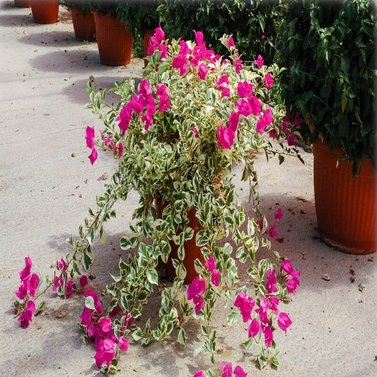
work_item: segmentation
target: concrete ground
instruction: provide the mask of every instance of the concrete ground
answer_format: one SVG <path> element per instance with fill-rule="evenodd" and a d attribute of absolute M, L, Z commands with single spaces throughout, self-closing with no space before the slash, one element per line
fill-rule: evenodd
<path fill-rule="evenodd" d="M 94 350 L 92 346 L 82 344 L 77 322 L 83 304 L 81 296 L 65 302 L 48 294 L 46 314 L 35 319 L 29 329 L 22 331 L 12 314 L 14 293 L 19 283 L 18 271 L 23 267 L 24 255 L 32 256 L 34 270 L 46 274 L 51 273 L 50 264 L 70 250 L 65 241 L 69 234 L 77 235 L 77 228 L 87 213 L 88 207 L 94 207 L 96 194 L 101 193 L 104 183 L 114 170 L 116 162 L 102 154 L 93 167 L 88 162 L 83 133 L 87 124 L 100 126 L 93 114 L 83 106 L 88 102 L 85 92 L 86 83 L 90 75 L 102 86 L 110 86 L 115 80 L 140 76 L 142 65 L 141 59 L 133 59 L 129 66 L 112 68 L 100 65 L 96 44 L 85 44 L 75 40 L 69 14 L 60 7 L 60 22 L 52 25 L 34 25 L 30 10 L 14 8 L 12 0 L 0 0 L 0 7 L 0 242 L 1 264 L 0 315 L 0 376 L 100 376 L 93 363 Z M 312 182 L 312 156 L 304 152 L 305 166 L 296 160 L 288 160 L 280 167 L 275 159 L 266 164 L 264 157 L 258 157 L 263 207 L 271 217 L 277 205 L 283 209 L 284 215 L 280 228 L 280 242 L 275 245 L 282 255 L 287 255 L 301 272 L 302 284 L 292 302 L 284 308 L 294 321 L 286 336 L 278 330 L 277 340 L 281 351 L 279 371 L 268 368 L 260 372 L 253 363 L 254 351 L 244 352 L 240 346 L 246 335 L 240 323 L 236 329 L 223 326 L 227 311 L 219 304 L 214 322 L 220 333 L 218 361 L 232 361 L 243 366 L 250 376 L 367 377 L 377 376 L 377 281 L 376 256 L 358 256 L 342 254 L 321 243 L 317 235 Z M 128 353 L 121 357 L 121 376 L 192 376 L 197 369 L 209 367 L 208 356 L 200 354 L 194 358 L 193 351 L 199 340 L 197 324 L 188 328 L 189 342 L 184 349 L 172 340 L 142 348 L 139 344 L 131 344 Z M 132 194 L 128 201 L 118 206 L 118 218 L 107 226 L 108 244 L 95 246 L 94 286 L 100 291 L 109 280 L 108 272 L 115 272 L 120 252 L 118 244 L 119 235 L 127 231 L 131 211 L 136 206 L 137 194 Z M 240 197 L 244 201 L 246 188 L 239 186 Z"/>

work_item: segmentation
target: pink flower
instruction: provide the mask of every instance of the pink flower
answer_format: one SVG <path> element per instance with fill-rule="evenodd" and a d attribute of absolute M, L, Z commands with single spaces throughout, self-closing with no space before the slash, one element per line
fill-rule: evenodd
<path fill-rule="evenodd" d="M 101 317 L 99 321 L 99 324 L 101 329 L 103 333 L 107 333 L 111 331 L 112 327 L 112 323 L 110 318 L 105 317 Z"/>
<path fill-rule="evenodd" d="M 66 282 L 65 289 L 65 293 L 67 297 L 71 297 L 73 294 L 74 283 L 73 280 L 69 280 L 67 281 Z"/>
<path fill-rule="evenodd" d="M 261 40 L 265 40 L 265 35 L 263 33 L 261 36 Z"/>
<path fill-rule="evenodd" d="M 239 73 L 243 68 L 243 61 L 240 59 L 237 60 L 233 62 L 235 69 L 236 73 Z"/>
<path fill-rule="evenodd" d="M 118 343 L 119 349 L 123 351 L 123 352 L 127 352 L 129 344 L 128 339 L 124 338 L 126 337 L 121 336 L 118 341 Z"/>
<path fill-rule="evenodd" d="M 31 297 L 34 297 L 36 292 L 39 286 L 40 278 L 38 274 L 34 273 L 33 273 L 30 278 L 29 283 L 29 293 Z"/>
<path fill-rule="evenodd" d="M 195 40 L 198 45 L 199 45 L 203 44 L 204 38 L 203 32 L 199 31 L 197 31 L 193 30 L 193 31 L 195 35 Z"/>
<path fill-rule="evenodd" d="M 23 281 L 16 292 L 16 296 L 21 300 L 23 300 L 27 297 L 28 291 L 28 281 Z"/>
<path fill-rule="evenodd" d="M 196 138 L 199 137 L 199 134 L 197 129 L 193 127 L 193 128 L 190 129 L 190 130 L 194 135 Z"/>
<path fill-rule="evenodd" d="M 260 55 L 258 55 L 257 59 L 254 60 L 253 64 L 257 66 L 259 68 L 260 68 L 264 65 L 264 61 L 262 56 Z"/>
<path fill-rule="evenodd" d="M 268 72 L 265 77 L 264 79 L 264 83 L 267 89 L 269 89 L 273 86 L 274 82 L 274 79 L 272 75 Z"/>
<path fill-rule="evenodd" d="M 162 112 L 166 110 L 170 109 L 170 103 L 168 91 L 167 86 L 163 84 L 158 84 L 156 94 L 159 98 L 160 103 L 159 104 L 159 111 Z"/>
<path fill-rule="evenodd" d="M 63 272 L 66 271 L 68 266 L 66 262 L 62 257 L 61 259 L 58 263 L 58 269 Z"/>
<path fill-rule="evenodd" d="M 252 95 L 253 88 L 252 84 L 245 81 L 241 81 L 243 82 L 238 82 L 237 87 L 237 92 L 239 97 L 242 98 L 250 98 Z"/>
<path fill-rule="evenodd" d="M 236 366 L 235 370 L 234 368 L 234 377 L 247 377 L 247 373 L 239 366 Z"/>
<path fill-rule="evenodd" d="M 268 228 L 268 233 L 271 238 L 276 238 L 278 237 L 278 233 L 276 229 L 276 224 L 274 224 Z"/>
<path fill-rule="evenodd" d="M 22 313 L 18 318 L 18 322 L 19 322 L 22 328 L 26 329 L 29 325 L 30 321 L 31 322 L 36 309 L 35 303 L 32 301 L 28 301 L 25 309 Z"/>
<path fill-rule="evenodd" d="M 215 268 L 215 262 L 216 264 L 214 256 L 215 255 L 211 255 L 209 259 L 205 262 L 205 266 L 208 271 L 212 272 Z"/>
<path fill-rule="evenodd" d="M 238 127 L 239 119 L 239 113 L 235 112 L 231 112 L 229 118 L 228 126 L 232 131 L 236 131 Z"/>
<path fill-rule="evenodd" d="M 140 98 L 136 95 L 133 95 L 129 104 L 132 109 L 136 114 L 140 114 L 142 111 L 144 107 L 143 105 L 142 98 Z"/>
<path fill-rule="evenodd" d="M 172 67 L 180 70 L 180 75 L 182 76 L 186 73 L 187 69 L 187 61 L 186 56 L 179 54 L 174 57 L 172 63 Z"/>
<path fill-rule="evenodd" d="M 140 94 L 145 98 L 147 98 L 152 95 L 152 91 L 151 86 L 148 80 L 142 80 L 139 85 L 139 94 Z"/>
<path fill-rule="evenodd" d="M 101 314 L 103 311 L 103 306 L 100 300 L 96 294 L 92 289 L 88 289 L 84 294 L 84 296 L 85 298 L 89 296 L 93 298 L 96 312 L 99 314 Z"/>
<path fill-rule="evenodd" d="M 121 143 L 119 143 L 118 146 L 118 158 L 121 158 L 123 154 L 124 148 L 123 144 Z"/>
<path fill-rule="evenodd" d="M 285 271 L 287 274 L 291 274 L 294 270 L 294 269 L 290 260 L 289 259 L 285 259 L 281 265 L 281 271 Z"/>
<path fill-rule="evenodd" d="M 252 311 L 255 304 L 254 300 L 249 296 L 247 296 L 244 292 L 240 292 L 237 296 L 234 305 L 240 309 L 242 315 L 243 321 L 244 322 L 248 322 L 248 321 L 251 317 L 251 311 Z"/>
<path fill-rule="evenodd" d="M 21 270 L 19 274 L 21 281 L 29 280 L 30 276 L 31 269 L 32 265 L 32 261 L 30 257 L 25 257 L 25 268 L 22 270 Z"/>
<path fill-rule="evenodd" d="M 157 41 L 160 42 L 164 39 L 165 35 L 165 34 L 162 28 L 160 27 L 162 26 L 158 26 L 154 31 L 154 35 Z"/>
<path fill-rule="evenodd" d="M 262 329 L 264 336 L 265 345 L 268 349 L 271 345 L 273 340 L 273 334 L 272 329 L 268 326 L 267 326 Z"/>
<path fill-rule="evenodd" d="M 296 143 L 296 137 L 292 132 L 288 137 L 287 139 L 289 147 L 290 146 L 294 146 Z"/>
<path fill-rule="evenodd" d="M 232 377 L 233 370 L 232 363 L 230 362 L 224 365 L 221 365 L 221 373 L 222 371 L 221 377 Z"/>
<path fill-rule="evenodd" d="M 219 145 L 222 149 L 230 149 L 233 145 L 235 137 L 235 131 L 223 125 L 223 126 L 218 127 L 217 132 L 217 137 Z"/>
<path fill-rule="evenodd" d="M 290 318 L 286 313 L 280 312 L 279 314 L 278 321 L 278 325 L 281 329 L 282 330 L 286 333 L 287 328 L 292 324 L 292 322 Z"/>
<path fill-rule="evenodd" d="M 235 46 L 235 44 L 234 40 L 232 36 L 231 35 L 227 41 L 227 46 L 229 49 Z"/>
<path fill-rule="evenodd" d="M 94 145 L 95 131 L 93 127 L 87 126 L 86 129 L 86 146 L 91 149 L 92 147 L 93 149 Z"/>
<path fill-rule="evenodd" d="M 201 63 L 200 65 L 199 63 L 198 70 L 198 76 L 203 80 L 205 80 L 208 70 L 208 67 L 203 63 Z"/>
<path fill-rule="evenodd" d="M 221 273 L 220 270 L 216 269 L 214 269 L 211 273 L 211 280 L 212 284 L 216 286 L 217 287 L 219 286 Z"/>
<path fill-rule="evenodd" d="M 294 124 L 296 127 L 300 127 L 303 121 L 303 120 L 299 113 L 297 112 L 295 113 Z"/>
<path fill-rule="evenodd" d="M 274 217 L 276 221 L 278 221 L 282 218 L 283 214 L 282 210 L 279 206 L 275 212 Z"/>
<path fill-rule="evenodd" d="M 114 359 L 115 355 L 115 344 L 113 340 L 109 339 L 104 339 L 100 341 L 98 349 L 95 356 L 96 364 L 99 369 L 105 363 L 108 367 L 113 359 Z"/>
<path fill-rule="evenodd" d="M 261 118 L 258 120 L 256 129 L 259 134 L 263 134 L 265 130 L 266 127 L 271 124 L 274 119 L 272 112 L 270 108 L 268 108 L 263 114 Z"/>
<path fill-rule="evenodd" d="M 196 277 L 190 284 L 188 287 L 187 292 L 187 298 L 188 300 L 192 300 L 195 305 L 195 310 L 196 314 L 200 314 L 199 313 L 204 306 L 204 300 L 202 296 L 205 293 L 206 289 L 206 284 L 205 280 L 198 277 Z"/>
<path fill-rule="evenodd" d="M 80 316 L 81 322 L 81 324 L 88 327 L 91 323 L 92 319 L 92 315 L 93 311 L 90 309 L 84 306 L 82 313 Z"/>
<path fill-rule="evenodd" d="M 260 330 L 260 326 L 258 321 L 255 317 L 251 322 L 248 328 L 248 337 L 251 338 L 255 337 L 259 332 Z"/>
<path fill-rule="evenodd" d="M 194 377 L 205 377 L 205 375 L 203 371 L 202 370 L 198 370 L 193 376 Z"/>
<path fill-rule="evenodd" d="M 221 92 L 222 97 L 230 97 L 230 90 L 228 86 L 229 82 L 229 78 L 225 75 L 222 75 L 216 82 L 216 86 L 219 91 Z"/>
<path fill-rule="evenodd" d="M 93 147 L 91 153 L 88 157 L 92 165 L 93 165 L 95 161 L 96 161 L 98 157 L 98 153 L 96 149 L 96 148 Z"/>
<path fill-rule="evenodd" d="M 284 271 L 286 274 L 286 283 L 287 289 L 289 293 L 294 293 L 299 285 L 300 285 L 300 272 L 295 270 L 294 269 L 290 261 L 291 260 L 285 259 L 281 266 L 281 271 Z"/>
<path fill-rule="evenodd" d="M 87 284 L 88 286 L 88 277 L 85 275 L 81 275 L 79 279 L 79 283 L 81 288 L 84 288 Z"/>
<path fill-rule="evenodd" d="M 272 293 L 277 291 L 276 286 L 277 280 L 275 270 L 271 269 L 267 269 L 266 273 L 267 275 L 267 280 L 266 285 L 267 293 Z"/>

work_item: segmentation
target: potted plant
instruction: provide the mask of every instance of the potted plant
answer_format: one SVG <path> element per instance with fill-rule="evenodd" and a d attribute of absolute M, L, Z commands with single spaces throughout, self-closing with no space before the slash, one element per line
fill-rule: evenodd
<path fill-rule="evenodd" d="M 60 4 L 67 8 L 71 13 L 73 26 L 76 39 L 80 41 L 87 41 L 91 42 L 95 41 L 95 28 L 94 17 L 92 13 L 92 7 L 90 1 L 71 0 L 60 0 Z"/>
<path fill-rule="evenodd" d="M 304 121 L 302 125 L 299 116 L 295 121 L 303 138 L 309 143 L 313 142 L 314 162 L 314 178 L 315 200 L 319 233 L 324 241 L 345 252 L 358 253 L 369 253 L 377 250 L 376 153 L 375 101 L 375 92 L 374 88 L 376 63 L 375 56 L 376 10 L 374 5 L 368 0 L 355 1 L 348 0 L 333 2 L 291 2 L 288 9 L 278 48 L 280 56 L 279 63 L 287 69 L 282 76 L 282 91 L 289 111 L 293 114 L 300 113 Z"/>
<path fill-rule="evenodd" d="M 89 160 L 93 165 L 98 157 L 98 146 L 113 153 L 120 162 L 103 194 L 97 198 L 97 207 L 79 228 L 79 239 L 69 238 L 73 251 L 58 262 L 54 276 L 48 283 L 61 296 L 71 296 L 75 287 L 85 287 L 87 280 L 85 275 L 93 262 L 92 246 L 96 236 L 105 239 L 104 223 L 116 215 L 113 206 L 117 201 L 126 200 L 131 189 L 139 193 L 139 207 L 135 210 L 130 230 L 119 240 L 122 250 L 134 250 L 119 261 L 119 271 L 101 299 L 91 288 L 84 293 L 85 305 L 80 319 L 85 341 L 94 340 L 97 364 L 105 372 L 115 372 L 120 351 L 126 351 L 131 338 L 145 345 L 153 341 L 161 341 L 173 335 L 183 344 L 186 340 L 186 324 L 192 316 L 202 322 L 201 331 L 204 338 L 202 350 L 208 352 L 215 364 L 217 335 L 210 323 L 216 301 L 222 295 L 230 304 L 229 325 L 239 318 L 247 325 L 246 348 L 258 341 L 261 348 L 258 360 L 262 368 L 268 363 L 278 365 L 274 331 L 278 327 L 285 331 L 293 323 L 280 304 L 287 301 L 289 294 L 295 292 L 299 284 L 299 275 L 290 262 L 272 249 L 270 238 L 276 235 L 276 227 L 283 213 L 277 208 L 273 221 L 268 222 L 259 207 L 258 176 L 253 163 L 256 153 L 297 155 L 297 151 L 285 145 L 286 131 L 280 129 L 285 110 L 274 100 L 277 89 L 274 84 L 280 72 L 277 66 L 266 67 L 259 56 L 252 66 L 244 66 L 231 36 L 223 36 L 222 42 L 229 52 L 228 59 L 207 48 L 202 32 L 195 32 L 195 42 L 182 40 L 166 41 L 163 30 L 159 26 L 151 40 L 154 49 L 140 83 L 130 80 L 118 83 L 109 91 L 119 99 L 108 104 L 106 90 L 97 90 L 93 82 L 88 82 L 89 106 L 103 122 L 104 128 L 98 132 L 92 127 L 86 127 L 86 145 L 90 151 Z M 35 303 L 40 279 L 31 272 L 31 261 L 26 257 L 16 307 L 21 325 L 27 327 L 37 309 Z M 247 207 L 238 200 L 231 172 L 235 163 L 243 166 L 242 180 L 248 181 L 251 200 Z M 154 327 L 143 311 L 151 295 L 159 286 L 161 298 L 158 322 Z M 172 261 L 175 271 L 174 281 L 160 286 L 158 264 L 168 262 L 174 244 L 177 252 Z M 238 266 L 247 262 L 248 286 L 239 282 Z M 219 371 L 214 363 L 212 370 L 195 372 L 195 377 L 218 375 Z M 231 363 L 221 366 L 223 376 L 233 370 Z M 202 255 L 194 260 L 190 257 L 192 245 Z M 241 367 L 236 366 L 237 375 L 246 376 Z M 194 274 L 184 283 L 188 271 L 194 269 Z M 267 252 L 267 259 L 260 255 L 261 251 Z"/>
<path fill-rule="evenodd" d="M 42 24 L 49 24 L 58 22 L 59 4 L 59 0 L 30 0 L 32 13 L 33 18 L 34 22 Z"/>
<path fill-rule="evenodd" d="M 135 3 L 124 0 L 115 0 L 105 1 L 98 0 L 92 2 L 92 11 L 94 15 L 97 42 L 101 63 L 105 65 L 115 66 L 122 65 L 128 65 L 131 61 L 134 38 L 133 35 L 133 28 L 131 24 L 133 17 L 133 11 L 135 7 Z"/>

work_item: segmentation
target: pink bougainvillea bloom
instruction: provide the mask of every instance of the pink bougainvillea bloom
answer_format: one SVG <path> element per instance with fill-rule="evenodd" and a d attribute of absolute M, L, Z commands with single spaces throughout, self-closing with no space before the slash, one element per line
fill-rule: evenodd
<path fill-rule="evenodd" d="M 205 375 L 203 371 L 202 370 L 198 370 L 193 376 L 194 377 L 205 377 Z"/>
<path fill-rule="evenodd" d="M 282 264 L 281 267 L 281 271 L 284 271 L 287 275 L 287 279 L 286 283 L 287 289 L 289 293 L 294 293 L 299 285 L 300 285 L 300 272 L 295 270 L 294 269 L 290 260 L 286 259 Z"/>
<path fill-rule="evenodd" d="M 72 280 L 68 280 L 66 283 L 65 289 L 65 293 L 67 297 L 71 297 L 73 295 L 74 281 Z"/>
<path fill-rule="evenodd" d="M 228 364 L 221 365 L 221 373 L 222 371 L 221 377 L 232 377 L 233 373 L 233 369 L 232 364 L 231 362 L 226 363 Z"/>
<path fill-rule="evenodd" d="M 273 333 L 272 329 L 268 326 L 267 326 L 263 328 L 264 338 L 265 345 L 268 349 L 271 345 L 273 340 Z"/>
<path fill-rule="evenodd" d="M 81 275 L 79 279 L 79 283 L 81 288 L 83 288 L 88 285 L 89 282 L 88 279 L 87 275 Z"/>
<path fill-rule="evenodd" d="M 195 310 L 196 314 L 200 314 L 199 313 L 204 306 L 204 300 L 202 296 L 205 292 L 206 288 L 206 284 L 205 280 L 200 278 L 201 277 L 196 277 L 190 284 L 188 287 L 187 292 L 187 299 L 189 300 L 193 300 L 193 301 L 195 305 Z"/>
<path fill-rule="evenodd" d="M 99 314 L 101 314 L 103 311 L 103 306 L 100 300 L 96 294 L 92 289 L 87 289 L 89 290 L 85 291 L 84 296 L 85 298 L 90 296 L 91 297 L 93 298 L 94 303 L 96 312 Z"/>
<path fill-rule="evenodd" d="M 206 269 L 211 272 L 215 269 L 215 259 L 214 255 L 211 255 L 209 259 L 207 261 L 206 259 L 205 265 Z"/>
<path fill-rule="evenodd" d="M 276 229 L 276 224 L 271 225 L 268 229 L 268 235 L 272 238 L 276 238 L 278 237 L 278 233 Z"/>
<path fill-rule="evenodd" d="M 289 259 L 285 259 L 282 263 L 280 269 L 281 267 L 281 270 L 286 272 L 287 274 L 291 274 L 294 270 L 294 269 L 290 260 Z"/>
<path fill-rule="evenodd" d="M 166 110 L 170 109 L 170 102 L 169 98 L 168 89 L 166 85 L 162 84 L 158 84 L 156 94 L 159 98 L 160 103 L 159 104 L 159 111 L 162 112 Z"/>
<path fill-rule="evenodd" d="M 261 36 L 262 41 L 263 40 L 265 40 L 265 35 L 263 33 Z"/>
<path fill-rule="evenodd" d="M 155 36 L 157 41 L 160 42 L 165 38 L 165 34 L 162 28 L 160 27 L 162 26 L 158 26 L 154 31 L 154 36 Z"/>
<path fill-rule="evenodd" d="M 36 293 L 39 286 L 40 278 L 38 274 L 37 273 L 33 273 L 30 278 L 29 283 L 29 293 L 31 297 L 34 297 Z"/>
<path fill-rule="evenodd" d="M 104 339 L 102 340 L 101 340 L 97 351 L 95 356 L 96 364 L 99 368 L 104 364 L 108 365 L 109 366 L 115 355 L 115 344 L 113 340 L 109 339 Z"/>
<path fill-rule="evenodd" d="M 227 44 L 228 48 L 231 48 L 235 46 L 235 42 L 234 41 L 233 36 L 230 36 L 228 40 L 227 39 Z"/>
<path fill-rule="evenodd" d="M 295 134 L 291 133 L 288 137 L 287 139 L 289 147 L 290 146 L 294 146 L 296 143 L 296 138 Z"/>
<path fill-rule="evenodd" d="M 279 208 L 281 207 L 277 208 L 274 214 L 274 217 L 276 221 L 278 221 L 282 218 L 283 214 L 283 212 L 281 208 Z"/>
<path fill-rule="evenodd" d="M 237 87 L 237 92 L 239 97 L 242 98 L 250 98 L 252 95 L 253 87 L 251 83 L 244 81 L 240 82 L 238 82 Z"/>
<path fill-rule="evenodd" d="M 272 88 L 272 87 L 274 83 L 274 79 L 272 75 L 268 72 L 264 78 L 264 83 L 266 88 L 268 89 Z"/>
<path fill-rule="evenodd" d="M 26 329 L 29 325 L 30 321 L 31 322 L 36 309 L 35 303 L 32 301 L 28 301 L 25 309 L 22 313 L 18 318 L 18 322 L 19 322 L 22 328 Z"/>
<path fill-rule="evenodd" d="M 244 323 L 248 322 L 251 317 L 251 313 L 254 307 L 255 303 L 252 297 L 246 295 L 244 292 L 240 292 L 237 296 L 234 305 L 240 309 L 242 317 Z"/>
<path fill-rule="evenodd" d="M 259 322 L 255 317 L 251 322 L 248 328 L 248 337 L 251 338 L 255 337 L 259 332 L 260 331 L 260 327 Z"/>
<path fill-rule="evenodd" d="M 64 272 L 65 271 L 66 271 L 68 266 L 65 260 L 63 259 L 65 258 L 61 258 L 58 263 L 58 268 L 59 270 Z"/>
<path fill-rule="evenodd" d="M 218 127 L 217 132 L 217 137 L 219 145 L 222 149 L 231 149 L 233 145 L 236 133 L 231 128 L 223 126 Z"/>
<path fill-rule="evenodd" d="M 277 291 L 276 286 L 277 280 L 275 270 L 271 269 L 267 269 L 266 271 L 267 279 L 266 285 L 267 293 L 272 293 Z"/>
<path fill-rule="evenodd" d="M 217 287 L 219 286 L 220 282 L 221 273 L 220 270 L 216 269 L 214 269 L 211 273 L 211 280 L 212 284 L 216 286 Z"/>
<path fill-rule="evenodd" d="M 128 339 L 122 336 L 121 336 L 118 341 L 118 343 L 119 349 L 123 351 L 123 352 L 127 352 L 129 344 Z"/>
<path fill-rule="evenodd" d="M 298 277 L 293 277 L 290 279 L 288 279 L 286 283 L 287 289 L 289 293 L 295 293 L 297 289 L 297 288 L 300 284 L 300 279 L 299 281 Z M 301 273 L 297 273 L 299 277 L 300 274 Z"/>
<path fill-rule="evenodd" d="M 144 107 L 143 102 L 141 97 L 140 99 L 137 95 L 133 95 L 130 102 L 129 101 L 129 105 L 136 114 L 140 114 L 142 111 Z"/>
<path fill-rule="evenodd" d="M 193 31 L 195 35 L 195 40 L 198 45 L 199 45 L 203 44 L 204 40 L 204 37 L 203 32 L 199 31 L 197 31 L 193 30 Z"/>
<path fill-rule="evenodd" d="M 88 326 L 91 324 L 92 316 L 92 310 L 84 306 L 82 313 L 80 316 L 82 326 L 83 325 Z"/>
<path fill-rule="evenodd" d="M 240 59 L 237 60 L 233 62 L 233 63 L 236 73 L 239 73 L 243 68 L 243 61 Z"/>
<path fill-rule="evenodd" d="M 184 56 L 180 54 L 177 54 L 173 59 L 172 63 L 172 67 L 180 70 L 180 75 L 182 76 L 186 73 L 188 64 L 187 65 L 187 61 L 186 56 Z"/>
<path fill-rule="evenodd" d="M 196 138 L 199 137 L 199 133 L 197 129 L 193 127 L 193 128 L 190 129 L 190 130 L 194 135 Z"/>
<path fill-rule="evenodd" d="M 216 82 L 216 86 L 219 91 L 221 92 L 221 96 L 224 97 L 230 97 L 230 89 L 228 86 L 229 82 L 229 78 L 226 75 L 222 75 Z"/>
<path fill-rule="evenodd" d="M 198 315 L 204 306 L 204 301 L 203 297 L 198 295 L 193 298 L 193 302 L 195 306 L 195 313 Z"/>
<path fill-rule="evenodd" d="M 260 55 L 258 55 L 257 59 L 254 60 L 253 64 L 257 66 L 259 68 L 261 68 L 264 64 L 264 60 L 262 56 Z"/>
<path fill-rule="evenodd" d="M 292 322 L 290 318 L 286 313 L 282 312 L 280 312 L 278 318 L 278 325 L 282 331 L 283 330 L 286 334 L 287 328 L 289 328 L 291 326 Z"/>
<path fill-rule="evenodd" d="M 28 291 L 28 281 L 23 281 L 16 292 L 16 296 L 21 300 L 23 300 L 27 297 Z"/>
<path fill-rule="evenodd" d="M 208 68 L 206 64 L 202 63 L 200 65 L 199 63 L 198 70 L 198 75 L 202 80 L 206 80 L 205 79 L 208 72 Z"/>
<path fill-rule="evenodd" d="M 25 260 L 25 268 L 21 270 L 19 274 L 21 281 L 29 280 L 31 271 L 32 263 L 32 261 L 30 257 L 25 257 L 24 262 Z"/>
<path fill-rule="evenodd" d="M 270 133 L 268 133 L 270 138 L 275 139 L 277 138 L 277 131 L 274 129 L 273 129 L 268 132 Z"/>
<path fill-rule="evenodd" d="M 93 127 L 87 126 L 86 129 L 86 146 L 91 149 L 92 147 L 93 149 L 94 145 L 95 131 Z"/>
<path fill-rule="evenodd" d="M 96 161 L 98 157 L 98 153 L 96 149 L 97 148 L 92 148 L 91 154 L 88 157 L 92 165 L 93 165 L 95 161 Z"/>
<path fill-rule="evenodd" d="M 236 366 L 234 370 L 234 377 L 247 377 L 247 373 L 239 366 Z"/>
<path fill-rule="evenodd" d="M 103 333 L 107 333 L 111 331 L 112 327 L 112 323 L 110 318 L 106 317 L 101 317 L 99 320 L 99 324 L 101 329 Z"/>
<path fill-rule="evenodd" d="M 302 117 L 301 117 L 300 113 L 297 112 L 296 111 L 294 120 L 294 124 L 296 127 L 300 127 L 303 121 Z"/>

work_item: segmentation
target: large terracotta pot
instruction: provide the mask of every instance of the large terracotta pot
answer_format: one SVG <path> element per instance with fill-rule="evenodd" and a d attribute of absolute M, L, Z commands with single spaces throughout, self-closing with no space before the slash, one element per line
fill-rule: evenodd
<path fill-rule="evenodd" d="M 58 22 L 59 4 L 59 0 L 31 0 L 31 8 L 34 22 L 42 24 L 49 24 Z"/>
<path fill-rule="evenodd" d="M 85 13 L 78 8 L 73 7 L 71 10 L 72 19 L 74 30 L 75 36 L 77 40 L 83 41 L 83 40 L 91 42 L 95 41 L 95 26 L 94 15 L 91 13 Z"/>
<path fill-rule="evenodd" d="M 24 8 L 30 8 L 31 4 L 31 0 L 14 0 L 14 3 L 15 7 Z"/>
<path fill-rule="evenodd" d="M 123 23 L 118 19 L 108 14 L 106 15 L 100 15 L 96 12 L 94 12 L 97 42 L 101 63 L 105 65 L 113 66 L 128 65 L 131 60 L 133 44 L 133 34 L 127 31 Z"/>
<path fill-rule="evenodd" d="M 194 234 L 192 239 L 185 241 L 184 245 L 185 253 L 185 257 L 183 261 L 187 274 L 184 280 L 185 285 L 191 283 L 198 275 L 195 269 L 194 264 L 195 260 L 198 259 L 204 264 L 205 260 L 201 252 L 201 248 L 196 245 L 196 237 L 199 230 L 199 223 L 195 209 L 191 209 L 187 214 L 189 219 L 188 226 L 194 230 Z M 175 269 L 172 263 L 172 259 L 178 259 L 177 251 L 179 247 L 172 242 L 170 242 L 171 250 L 168 262 L 164 264 L 161 259 L 159 262 L 159 267 L 162 276 L 168 280 L 172 280 L 176 277 Z M 162 218 L 163 211 L 167 204 L 161 199 L 156 199 L 155 204 L 158 218 Z"/>
<path fill-rule="evenodd" d="M 319 233 L 323 241 L 341 251 L 354 254 L 367 254 L 377 251 L 377 174 L 373 168 L 370 160 L 363 161 L 359 176 L 353 176 L 350 164 L 346 161 L 337 164 L 340 152 L 336 150 L 330 151 L 324 143 L 318 141 L 313 144 L 314 164 L 314 183 L 315 203 Z"/>

